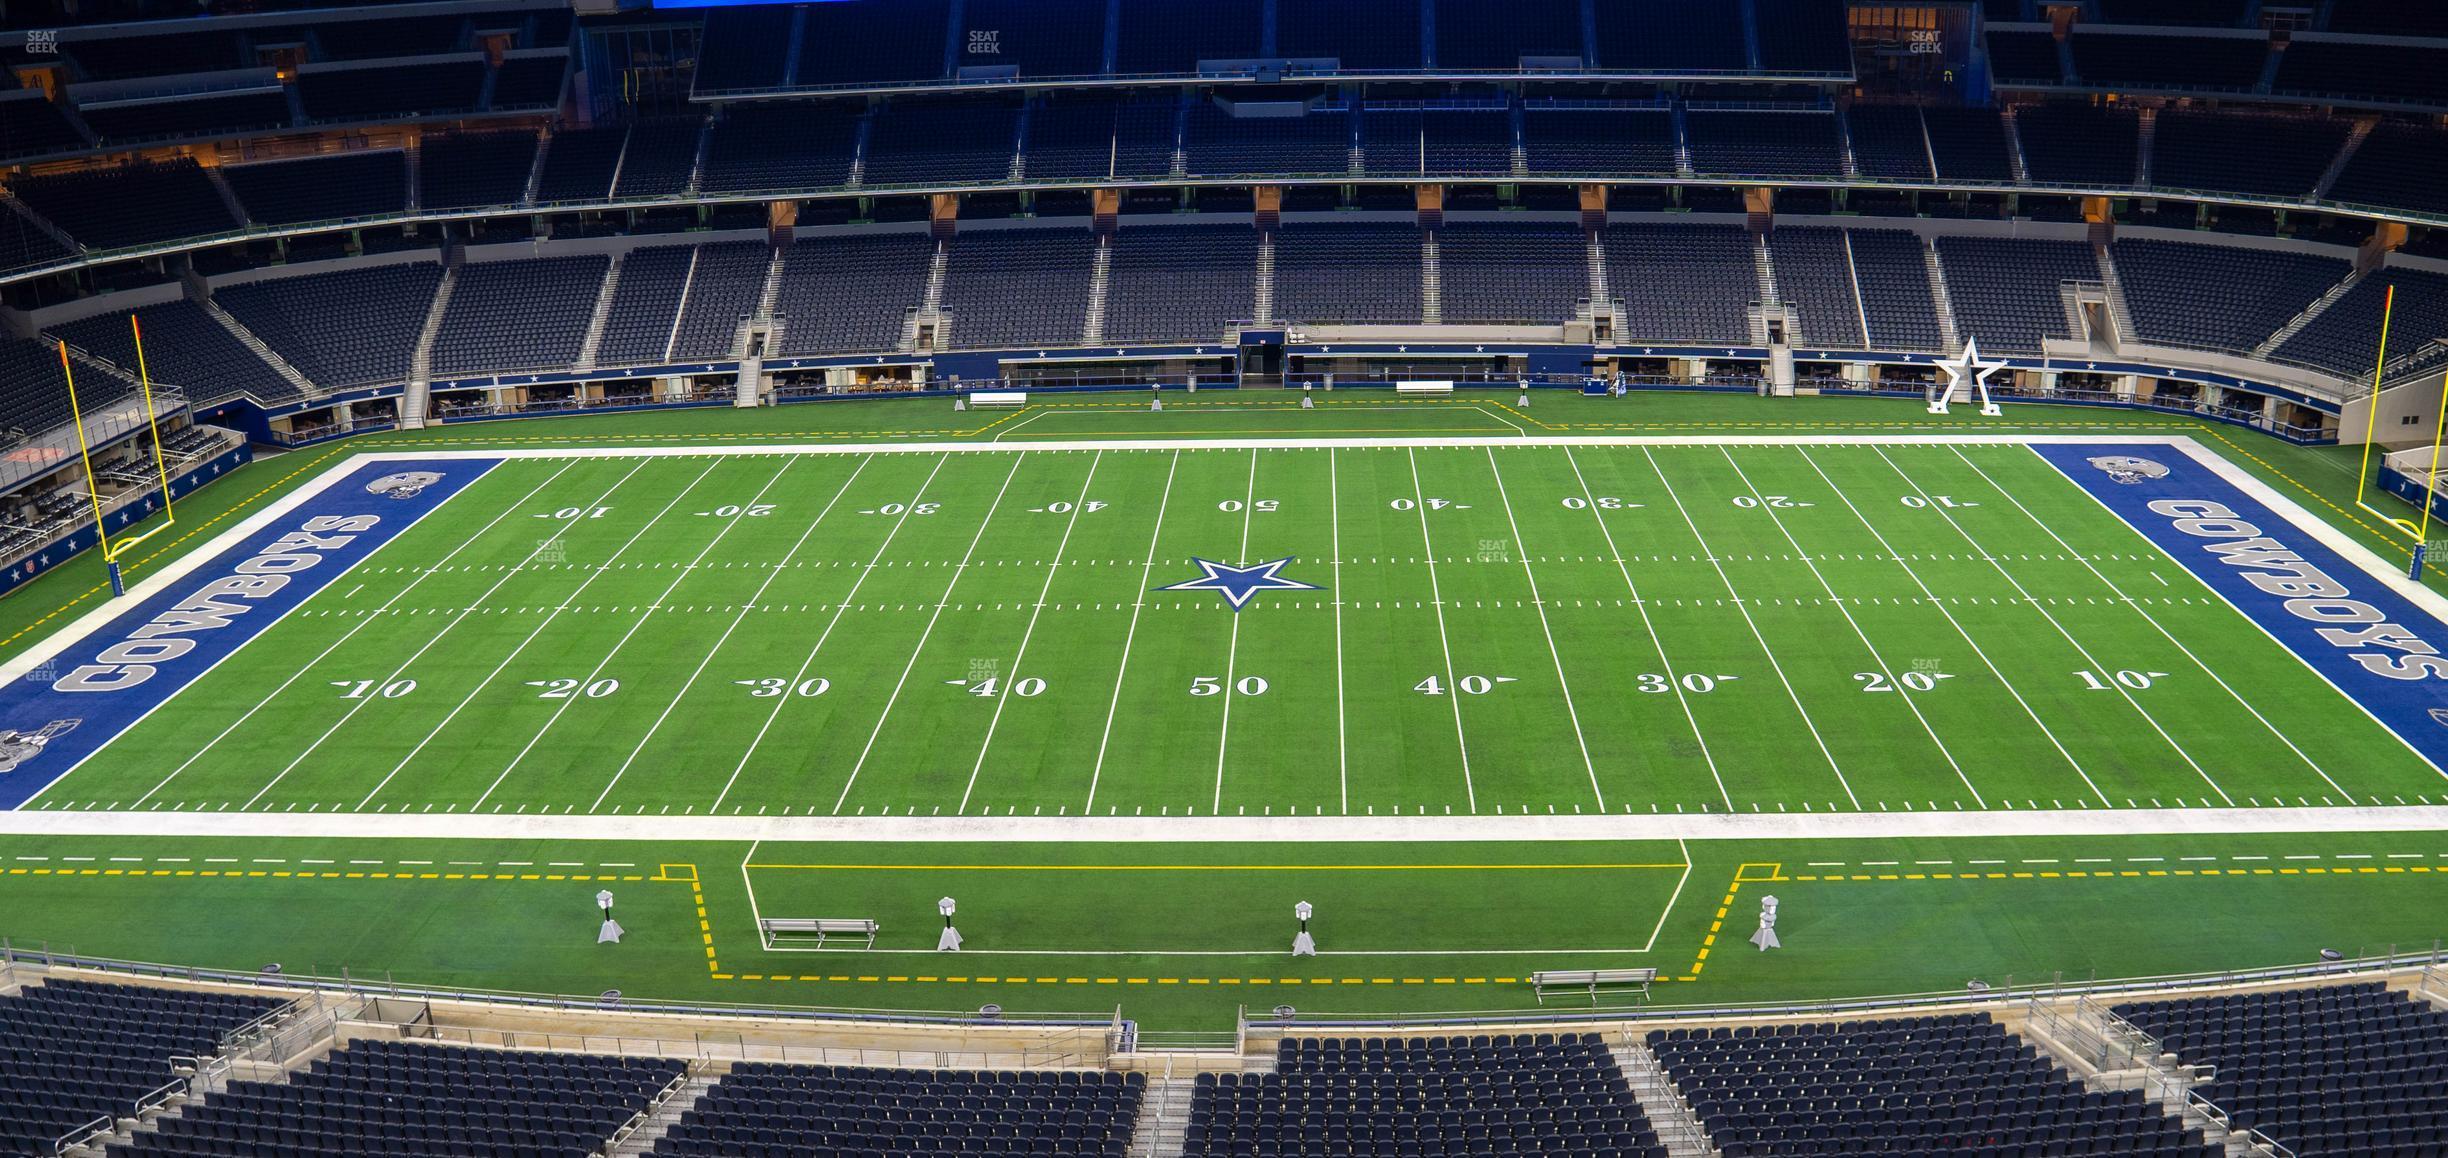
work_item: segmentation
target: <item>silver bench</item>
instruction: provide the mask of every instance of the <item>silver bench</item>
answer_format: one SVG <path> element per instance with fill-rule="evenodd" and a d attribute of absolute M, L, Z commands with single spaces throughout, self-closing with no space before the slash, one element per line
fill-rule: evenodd
<path fill-rule="evenodd" d="M 828 947 L 828 939 L 851 938 L 864 939 L 861 948 L 871 949 L 880 926 L 874 919 L 804 919 L 770 918 L 758 920 L 760 935 L 766 949 L 785 947 L 784 942 L 813 942 L 808 947 L 821 949 Z"/>
<path fill-rule="evenodd" d="M 1625 968 L 1621 969 L 1557 970 L 1532 972 L 1531 979 L 1537 1000 L 1543 1005 L 1545 993 L 1551 989 L 1586 991 L 1594 1007 L 1601 988 L 1635 990 L 1643 1000 L 1647 998 L 1651 984 L 1656 979 L 1657 970 L 1653 968 Z"/>

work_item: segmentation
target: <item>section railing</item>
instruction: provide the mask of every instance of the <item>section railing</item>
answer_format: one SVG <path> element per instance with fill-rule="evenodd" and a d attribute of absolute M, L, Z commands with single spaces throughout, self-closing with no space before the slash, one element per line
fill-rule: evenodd
<path fill-rule="evenodd" d="M 0 452 L 0 491 L 55 470 L 79 457 L 79 446 L 76 424 L 72 421 L 29 436 Z M 145 428 L 148 410 L 141 394 L 132 392 L 84 412 L 85 444 L 98 447 Z M 186 411 L 189 402 L 181 392 L 155 385 L 151 412 L 158 418 L 171 418 Z M 99 376 L 88 376 L 89 383 Z"/>

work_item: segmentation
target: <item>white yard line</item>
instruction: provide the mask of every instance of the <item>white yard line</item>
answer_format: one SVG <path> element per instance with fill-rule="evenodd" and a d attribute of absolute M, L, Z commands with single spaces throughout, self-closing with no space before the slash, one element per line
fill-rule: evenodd
<path fill-rule="evenodd" d="M 509 568 L 483 592 L 453 615 L 383 679 L 384 686 L 397 679 L 413 664 L 467 618 L 467 613 L 479 607 L 549 547 L 560 542 L 568 527 L 559 525 L 517 564 Z M 353 704 L 340 718 L 299 753 L 239 807 L 243 810 L 253 806 L 374 700 L 369 698 Z M 586 506 L 599 506 L 647 464 L 641 459 Z"/>
<path fill-rule="evenodd" d="M 1734 809 L 1729 792 L 1690 704 L 1688 692 L 1680 683 L 1680 675 L 1669 658 L 1637 584 L 1630 574 L 1626 560 L 1612 536 L 1593 491 L 1583 475 L 1570 448 L 1563 450 L 1586 502 L 1607 546 L 1609 555 L 1625 582 L 1635 608 L 1658 656 L 1663 673 L 1684 714 L 1705 762 L 1728 810 Z"/>
<path fill-rule="evenodd" d="M 569 470 L 573 464 L 564 464 L 513 503 L 508 504 L 469 537 L 431 566 L 420 569 L 410 582 L 291 674 L 150 789 L 131 803 L 130 807 L 141 806 L 164 788 L 309 672 L 435 573 L 493 530 L 499 523 Z"/>
<path fill-rule="evenodd" d="M 1028 425 L 1052 412 L 1047 410 L 1042 410 L 1025 418 L 1018 423 L 997 433 L 990 441 L 999 443 L 1003 437 Z"/>
<path fill-rule="evenodd" d="M 599 577 L 610 572 L 621 555 L 634 545 L 683 499 L 691 489 L 721 465 L 723 460 L 716 459 L 688 484 L 674 491 L 671 498 L 602 563 L 591 569 L 580 583 L 472 689 L 451 710 L 410 752 L 367 793 L 358 806 L 361 810 L 429 744 L 455 720 L 457 716 L 551 624 L 569 604 Z M 433 641 L 419 648 L 420 655 Z"/>
<path fill-rule="evenodd" d="M 1522 535 L 1492 448 L 1485 448 L 1485 452 L 1513 535 L 1513 539 L 1551 657 L 1567 711 L 1598 809 L 1605 812 L 1606 803 L 1578 716 L 1573 696 L 1545 610 L 1545 604 L 1530 561 L 1532 553 Z"/>
<path fill-rule="evenodd" d="M 1333 590 L 1331 594 L 1335 631 L 1338 776 L 1340 810 L 1347 814 L 1349 809 L 1348 747 L 1347 731 L 1342 609 L 1345 602 L 1340 578 L 1341 556 L 1339 524 L 1339 483 L 1335 449 L 1328 448 L 1330 492 L 1330 523 Z"/>
<path fill-rule="evenodd" d="M 1135 640 L 1136 628 L 1147 599 L 1147 590 L 1169 500 L 1170 493 L 1180 460 L 1180 453 L 1177 449 L 1172 455 L 1150 539 L 1146 559 L 1143 563 L 1121 660 L 1117 673 L 1083 811 L 1084 816 L 1093 809 L 1125 679 Z"/>
<path fill-rule="evenodd" d="M 1023 667 L 1034 632 L 1062 563 L 1064 552 L 1084 508 L 1103 452 L 1096 452 L 1067 518 L 1064 531 L 1055 549 L 1053 565 L 1049 567 L 1005 681 L 1000 685 L 990 722 L 956 813 L 965 813 L 971 799 L 1000 720 L 1012 693 L 1012 687 L 1022 679 Z"/>
<path fill-rule="evenodd" d="M 1726 448 L 1720 447 L 1721 452 L 1745 488 L 1758 503 L 1758 509 L 1768 514 L 1772 523 L 1825 591 L 1831 603 L 1846 621 L 1873 661 L 1923 728 L 1941 755 L 1981 807 L 1987 808 L 1985 799 L 1923 713 L 1907 687 L 1896 678 L 1896 673 L 1851 614 L 1842 597 L 1817 567 L 1816 563 L 1784 524 L 1775 507 L 1751 481 Z"/>
<path fill-rule="evenodd" d="M 1850 802 L 1857 810 L 1861 806 L 1858 798 L 1772 649 L 1748 609 L 1748 604 L 1733 583 L 1714 549 L 1701 532 L 1652 453 L 1643 450 L 1661 486 L 1685 521 L 1699 547 L 1726 588 L 1731 601 L 1741 615 L 1769 664 Z"/>
<path fill-rule="evenodd" d="M 852 605 L 866 578 L 874 574 L 881 559 L 917 507 L 943 465 L 950 460 L 950 454 L 941 454 L 895 520 L 889 531 L 836 606 L 825 627 L 794 673 L 784 695 L 779 696 L 709 808 L 709 814 L 717 811 L 792 697 L 790 692 L 803 682 L 821 650 Z"/>
<path fill-rule="evenodd" d="M 1227 668 L 1222 689 L 1223 702 L 1219 730 L 1219 744 L 1211 812 L 1220 813 L 1226 754 L 1228 750 L 1230 716 L 1234 693 L 1233 683 L 1237 673 L 1237 648 L 1242 609 L 1234 608 L 1229 636 Z M 1255 478 L 1259 452 L 1252 449 L 1243 505 L 1244 525 L 1234 566 L 1247 566 L 1249 562 L 1247 546 L 1255 511 Z"/>
<path fill-rule="evenodd" d="M 1947 607 L 1945 603 L 1905 559 L 1905 554 L 1894 547 L 1851 499 L 1810 455 L 1806 448 L 1797 448 L 1797 452 L 1872 536 L 1883 552 L 1899 566 L 1926 598 L 1929 605 L 1943 616 L 1996 679 L 2040 730 L 2052 746 L 2104 806 L 2115 807 L 2114 803 L 2061 741 L 2004 673 Z M 1953 525 L 1954 519 L 1933 501 L 1925 509 L 1935 509 Z M 1917 494 L 1922 492 L 1918 485 L 1906 478 Z M 1885 455 L 1883 450 L 1877 450 L 1883 459 Z M 1981 550 L 1978 544 L 1974 543 L 1974 550 Z M 1923 492 L 1921 497 L 1927 500 L 1928 496 Z"/>
<path fill-rule="evenodd" d="M 2100 582 L 2116 595 L 2117 599 L 2131 609 L 2187 657 L 2189 661 L 2199 668 L 2275 737 L 2325 782 L 2350 801 L 2356 798 L 2341 787 L 2324 769 L 2282 732 L 2266 717 L 2185 644 L 2166 628 L 2137 601 L 2130 597 L 2122 588 L 2094 566 L 2086 555 L 2072 546 L 2048 524 L 2027 507 L 2010 491 L 2000 485 L 1968 457 L 1958 451 L 1956 456 L 1994 488 L 2062 548 L 2064 552 L 2075 559 Z M 2233 804 L 2232 798 L 2212 780 L 2212 785 L 2228 803 Z M 2133 697 L 2115 680 L 2107 680 L 2131 701 Z M 2092 665 L 2095 669 L 2107 671 L 2094 660 Z M 2186 757 L 2188 764 L 2194 763 L 2188 753 Z M 2202 774 L 2206 780 L 2211 779 L 2205 770 Z M 2241 616 L 2240 609 L 2238 615 L 2250 622 L 2250 616 Z M 2072 484 L 2069 479 L 2069 484 L 2081 489 L 2078 484 Z M 2133 533 L 2140 535 L 2138 528 Z M 2136 710 L 2141 710 L 2137 701 Z M 2294 655 L 2290 648 L 2288 655 Z M 2158 725 L 2153 721 L 2154 729 Z M 2197 771 L 2200 765 L 2195 764 Z M 2145 719 L 2149 718 L 2145 711 Z M 2123 522 L 2121 516 L 2118 521 Z"/>
<path fill-rule="evenodd" d="M 1661 911 L 1657 923 L 1640 951 L 1645 952 L 1652 950 L 1666 923 L 1671 915 L 1692 872 L 1692 864 L 1686 839 L 1678 837 L 1676 842 L 1684 863 L 1681 876 Z"/>
<path fill-rule="evenodd" d="M 645 627 L 722 541 L 747 518 L 749 513 L 799 460 L 792 457 L 756 491 L 749 502 L 738 506 L 737 510 L 685 565 L 677 569 L 674 578 L 644 609 L 600 660 L 580 679 L 579 688 L 591 687 L 636 634 Z M 471 811 L 480 808 L 581 698 L 583 694 L 574 689 L 561 699 L 545 722 L 470 806 Z"/>
<path fill-rule="evenodd" d="M 1014 456 L 1012 465 L 954 570 L 896 683 L 876 724 L 844 784 L 833 810 L 837 815 L 844 806 L 866 762 L 888 721 L 899 696 L 942 615 L 959 580 L 968 568 L 980 542 L 1019 468 L 1027 459 L 1023 456 Z"/>
<path fill-rule="evenodd" d="M 1435 608 L 1445 671 L 1445 686 L 1454 720 L 1469 811 L 1476 813 L 1475 791 L 1459 704 L 1462 693 L 1457 685 L 1443 609 L 1444 605 L 1436 571 L 1434 546 L 1426 518 L 1427 504 L 1418 474 L 1415 450 L 1406 451 L 1414 484 L 1415 512 L 1418 516 L 1423 538 L 1423 547 L 1432 589 L 1432 604 Z"/>
<path fill-rule="evenodd" d="M 781 559 L 744 603 L 732 623 L 727 626 L 644 735 L 625 759 L 590 806 L 590 811 L 600 809 L 610 793 L 641 754 L 735 632 L 755 610 L 765 593 L 782 574 L 845 494 L 874 460 L 872 455 L 863 458 Z M 795 682 L 782 690 L 782 697 L 787 698 L 796 686 Z"/>

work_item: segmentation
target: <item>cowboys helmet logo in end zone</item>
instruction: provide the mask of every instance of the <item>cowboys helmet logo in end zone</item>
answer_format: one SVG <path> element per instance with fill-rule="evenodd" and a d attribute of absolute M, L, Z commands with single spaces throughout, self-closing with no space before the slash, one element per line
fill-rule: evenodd
<path fill-rule="evenodd" d="M 0 775 L 10 772 L 42 752 L 49 740 L 76 728 L 83 721 L 72 718 L 52 721 L 37 729 L 26 731 L 12 729 L 0 730 Z"/>
<path fill-rule="evenodd" d="M 366 489 L 369 493 L 386 496 L 395 499 L 406 499 L 414 496 L 442 479 L 441 473 L 429 471 L 409 471 L 384 476 L 369 484 Z"/>
<path fill-rule="evenodd" d="M 2120 484 L 2136 484 L 2148 480 L 2166 478 L 2172 473 L 2166 466 L 2151 460 L 2126 455 L 2111 455 L 2089 458 L 2089 463 L 2109 474 L 2114 481 Z"/>

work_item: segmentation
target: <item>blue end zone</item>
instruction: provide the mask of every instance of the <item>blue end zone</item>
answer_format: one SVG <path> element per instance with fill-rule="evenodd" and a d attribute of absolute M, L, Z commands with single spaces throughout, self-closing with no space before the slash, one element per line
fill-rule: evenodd
<path fill-rule="evenodd" d="M 0 808 L 16 808 L 56 781 L 158 706 L 502 461 L 498 458 L 376 462 L 359 468 L 134 605 L 21 678 L 0 687 Z"/>
<path fill-rule="evenodd" d="M 2049 444 L 2031 448 L 2176 560 L 2437 767 L 2448 768 L 2448 656 L 2434 640 L 2448 645 L 2448 625 L 2188 455 L 2172 447 L 2119 444 Z"/>

